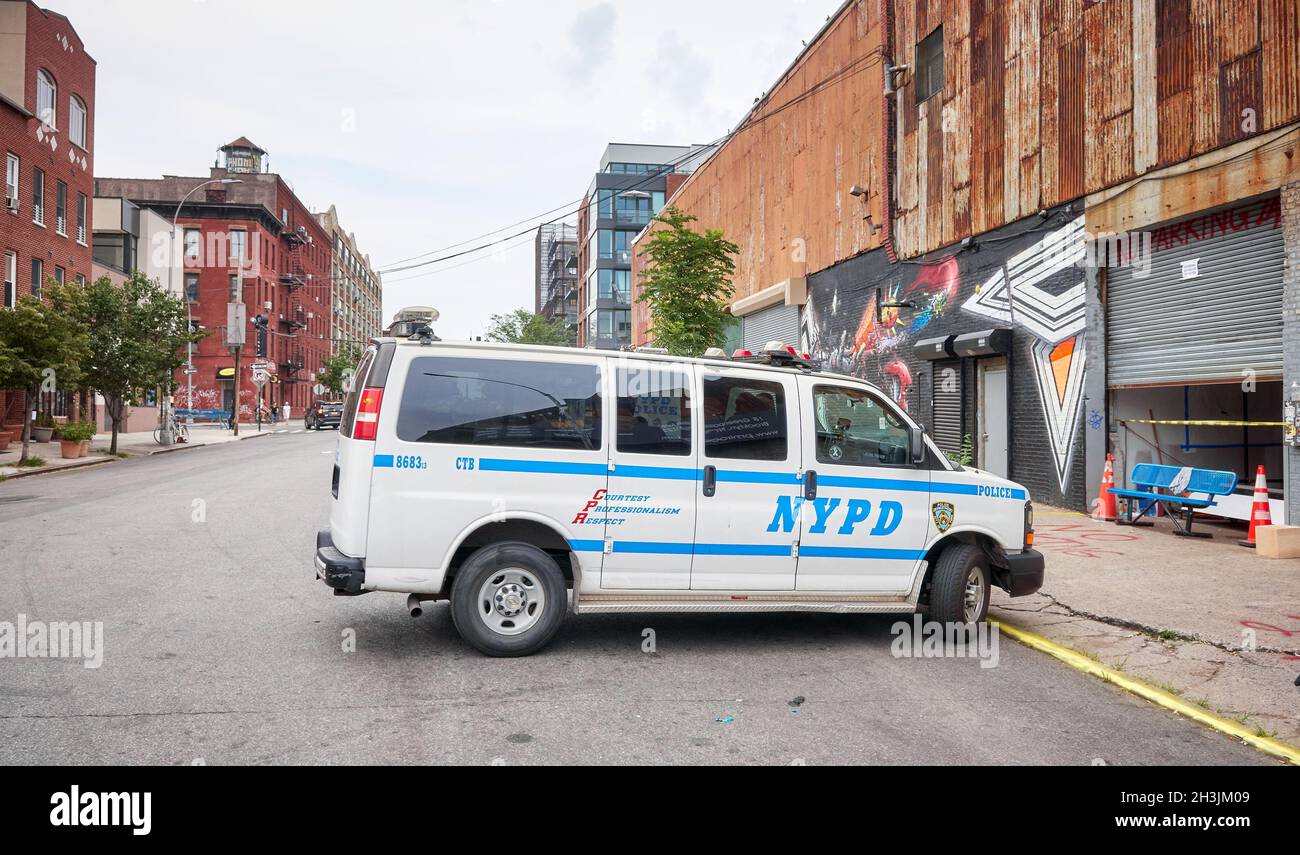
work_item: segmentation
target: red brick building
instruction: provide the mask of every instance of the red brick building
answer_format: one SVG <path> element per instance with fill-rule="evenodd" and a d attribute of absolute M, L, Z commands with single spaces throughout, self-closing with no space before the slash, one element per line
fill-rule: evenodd
<path fill-rule="evenodd" d="M 177 222 L 175 251 L 183 253 L 183 282 L 173 284 L 189 301 L 194 319 L 210 334 L 195 348 L 191 391 L 185 375 L 177 374 L 177 408 L 230 411 L 238 384 L 241 421 L 252 421 L 256 416 L 257 392 L 249 365 L 260 360 L 271 365 L 272 380 L 263 387 L 263 401 L 267 406 L 290 407 L 291 416 L 299 418 L 315 396 L 312 390 L 323 361 L 330 354 L 330 240 L 320 223 L 280 176 L 263 170 L 265 151 L 243 137 L 220 148 L 222 159 L 206 177 L 165 176 L 160 179 L 97 178 L 96 191 L 100 197 L 120 197 Z M 236 295 L 246 306 L 245 340 L 237 384 L 234 358 L 227 346 L 227 305 Z M 269 320 L 262 335 L 253 321 L 259 314 Z M 169 252 L 165 246 L 139 248 L 138 252 Z"/>
<path fill-rule="evenodd" d="M 93 194 L 93 152 L 96 64 L 67 18 L 25 0 L 0 0 L 0 144 L 5 160 L 5 190 L 0 211 L 0 303 L 6 309 L 49 279 L 88 279 L 91 274 L 91 201 Z M 0 413 L 5 424 L 21 421 L 23 394 L 0 391 Z M 58 412 L 68 405 L 66 396 L 54 396 L 49 403 Z"/>

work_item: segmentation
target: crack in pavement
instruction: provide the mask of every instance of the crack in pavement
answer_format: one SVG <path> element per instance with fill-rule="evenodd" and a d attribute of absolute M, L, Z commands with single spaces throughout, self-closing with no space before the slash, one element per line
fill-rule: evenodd
<path fill-rule="evenodd" d="M 1233 654 L 1257 652 L 1292 656 L 1300 655 L 1300 651 L 1258 645 L 1254 648 L 1250 649 L 1172 630 L 1154 627 L 1131 620 L 1103 615 L 1076 608 L 1065 603 L 1048 593 L 1042 591 L 1038 593 L 1072 615 L 1124 629 L 1134 630 L 1148 636 L 1159 636 L 1165 633 L 1174 632 L 1177 637 L 1173 639 L 1159 639 L 1167 642 L 1202 643 Z"/>

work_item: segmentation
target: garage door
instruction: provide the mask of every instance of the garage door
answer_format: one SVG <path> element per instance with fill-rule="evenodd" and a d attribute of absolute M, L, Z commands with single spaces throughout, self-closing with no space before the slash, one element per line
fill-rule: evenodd
<path fill-rule="evenodd" d="M 759 311 L 742 317 L 742 333 L 743 347 L 756 352 L 762 349 L 766 343 L 775 339 L 796 347 L 800 346 L 800 307 L 796 305 L 787 305 L 783 304 Z"/>
<path fill-rule="evenodd" d="M 1137 267 L 1109 269 L 1107 293 L 1107 348 L 1108 384 L 1113 387 L 1240 381 L 1248 368 L 1258 380 L 1280 379 L 1282 368 L 1282 308 L 1284 257 L 1279 198 L 1274 198 L 1198 215 L 1152 229 L 1150 274 L 1143 279 Z"/>

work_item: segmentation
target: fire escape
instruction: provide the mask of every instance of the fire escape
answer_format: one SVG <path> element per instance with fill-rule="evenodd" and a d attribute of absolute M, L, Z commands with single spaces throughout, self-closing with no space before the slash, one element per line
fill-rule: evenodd
<path fill-rule="evenodd" d="M 304 248 L 308 242 L 306 227 L 298 226 L 297 228 L 287 227 L 282 235 L 287 248 L 284 263 L 279 279 L 292 296 L 309 284 L 312 277 L 307 273 L 303 258 Z M 297 374 L 305 367 L 304 350 L 291 337 L 280 350 L 281 356 L 280 363 L 282 383 L 291 384 L 301 381 Z M 291 336 L 308 327 L 309 315 L 301 303 L 297 303 L 287 314 L 281 315 L 280 322 Z"/>

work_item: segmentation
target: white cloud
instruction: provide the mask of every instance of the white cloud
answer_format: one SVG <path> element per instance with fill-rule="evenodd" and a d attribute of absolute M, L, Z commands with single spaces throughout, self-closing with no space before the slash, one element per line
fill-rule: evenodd
<path fill-rule="evenodd" d="M 333 203 L 374 262 L 383 264 L 473 237 L 580 197 L 590 182 L 603 148 L 609 140 L 674 144 L 709 141 L 725 133 L 784 69 L 839 1 L 666 0 L 657 4 L 461 0 L 341 2 L 330 0 L 209 0 L 205 2 L 50 0 L 55 9 L 70 18 L 98 65 L 94 145 L 97 175 L 134 177 L 206 173 L 220 145 L 243 134 L 270 151 L 272 169 L 284 175 L 307 204 L 322 209 Z M 442 310 L 439 335 L 453 338 L 482 333 L 491 314 L 533 304 L 531 240 L 501 254 L 432 276 L 393 283 L 386 289 L 386 316 L 406 304 L 428 303 Z"/>

